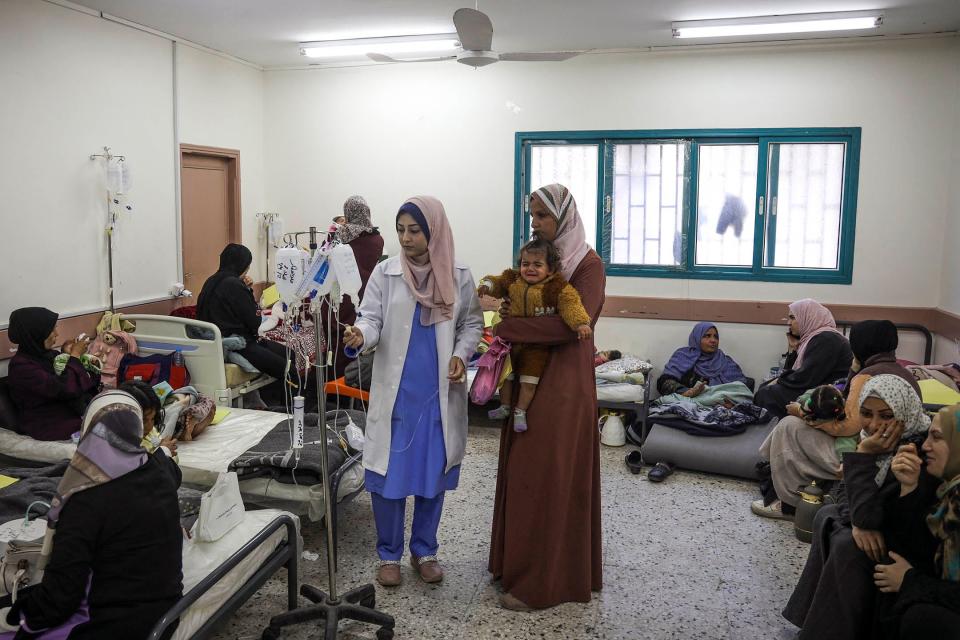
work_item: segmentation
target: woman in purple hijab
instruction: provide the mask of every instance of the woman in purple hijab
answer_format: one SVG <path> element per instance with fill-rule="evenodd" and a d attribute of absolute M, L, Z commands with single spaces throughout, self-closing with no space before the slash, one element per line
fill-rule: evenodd
<path fill-rule="evenodd" d="M 740 367 L 734 360 L 719 349 L 719 334 L 715 324 L 708 322 L 701 322 L 696 325 L 689 336 L 688 346 L 675 351 L 664 368 L 664 372 L 657 382 L 657 388 L 661 395 L 676 393 L 689 397 L 694 397 L 702 393 L 706 386 L 735 382 L 746 382 L 747 380 Z"/>

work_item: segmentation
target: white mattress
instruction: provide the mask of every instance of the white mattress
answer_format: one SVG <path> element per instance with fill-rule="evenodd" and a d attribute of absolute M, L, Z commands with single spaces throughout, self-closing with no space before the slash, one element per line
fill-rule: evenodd
<path fill-rule="evenodd" d="M 259 442 L 277 423 L 284 419 L 283 414 L 256 410 L 230 409 L 231 413 L 219 424 L 210 426 L 196 441 L 178 443 L 178 457 L 183 476 L 182 483 L 202 487 L 212 486 L 218 474 L 227 471 L 230 463 Z M 321 520 L 325 512 L 322 484 L 312 485 L 300 485 L 280 483 L 269 478 L 255 478 L 240 481 L 239 486 L 245 500 L 265 506 L 278 507 L 308 517 L 313 521 Z M 338 492 L 337 501 L 363 487 L 364 474 L 360 465 L 354 465 L 342 477 Z"/>
<path fill-rule="evenodd" d="M 183 592 L 187 593 L 228 558 L 256 535 L 268 524 L 284 512 L 273 509 L 246 511 L 243 521 L 219 540 L 211 543 L 185 540 L 183 550 Z M 232 594 L 253 575 L 286 536 L 285 529 L 280 529 L 237 565 L 222 579 L 190 606 L 181 618 L 180 623 L 173 637 L 178 640 L 190 638 Z M 302 546 L 298 540 L 296 556 L 299 560 L 299 550 Z"/>
<path fill-rule="evenodd" d="M 603 383 L 596 386 L 598 401 L 643 403 L 644 395 L 644 386 L 635 384 L 623 383 Z"/>

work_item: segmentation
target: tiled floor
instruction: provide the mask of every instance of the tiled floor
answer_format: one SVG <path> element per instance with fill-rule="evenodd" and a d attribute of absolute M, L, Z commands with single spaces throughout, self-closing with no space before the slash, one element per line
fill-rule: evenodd
<path fill-rule="evenodd" d="M 498 607 L 497 592 L 485 570 L 496 470 L 499 431 L 491 428 L 472 428 L 459 489 L 447 495 L 440 533 L 441 555 L 447 576 L 441 586 L 427 586 L 418 580 L 409 565 L 403 565 L 404 585 L 393 589 L 377 588 L 377 605 L 397 618 L 396 637 L 416 639 L 541 638 L 787 640 L 797 631 L 779 615 L 801 570 L 808 547 L 795 539 L 790 523 L 758 519 L 749 512 L 749 502 L 757 496 L 755 483 L 679 471 L 659 486 L 629 472 L 622 462 L 627 448 L 602 448 L 604 555 L 604 588 L 589 604 L 569 604 L 530 614 L 508 612 Z M 363 494 L 341 508 L 341 563 L 337 581 L 340 590 L 373 581 L 375 534 L 368 495 Z M 269 617 L 284 610 L 285 573 L 281 571 L 224 626 L 216 639 L 258 639 Z M 303 534 L 306 549 L 320 554 L 319 561 L 302 561 L 303 581 L 326 589 L 325 534 L 316 523 L 305 523 Z M 374 638 L 374 628 L 352 623 L 342 624 L 340 639 Z M 322 630 L 307 625 L 286 630 L 283 639 L 322 638 Z"/>

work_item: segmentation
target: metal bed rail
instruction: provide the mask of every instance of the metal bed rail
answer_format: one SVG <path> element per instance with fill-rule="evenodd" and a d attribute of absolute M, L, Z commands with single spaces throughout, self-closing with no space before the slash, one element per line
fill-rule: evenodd
<path fill-rule="evenodd" d="M 276 532 L 282 528 L 286 528 L 286 537 L 251 577 L 221 605 L 213 615 L 191 637 L 195 640 L 203 640 L 211 635 L 218 624 L 234 612 L 255 593 L 280 567 L 285 566 L 287 570 L 288 611 L 298 607 L 298 570 L 299 552 L 297 524 L 289 514 L 282 514 L 268 524 L 255 536 L 222 563 L 179 600 L 155 625 L 147 640 L 159 640 L 171 625 L 178 621 L 185 611 Z"/>

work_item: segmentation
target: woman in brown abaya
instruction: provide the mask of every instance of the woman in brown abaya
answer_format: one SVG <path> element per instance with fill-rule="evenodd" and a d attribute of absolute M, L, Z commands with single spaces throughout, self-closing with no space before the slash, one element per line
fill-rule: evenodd
<path fill-rule="evenodd" d="M 519 434 L 509 427 L 502 430 L 489 569 L 502 586 L 501 606 L 516 610 L 550 607 L 568 601 L 588 602 L 602 584 L 599 439 L 593 362 L 594 340 L 580 340 L 559 316 L 532 318 L 505 318 L 497 327 L 497 335 L 508 341 L 552 346 L 551 356 L 527 415 L 528 430 Z M 604 302 L 605 274 L 601 258 L 588 246 L 575 201 L 567 188 L 556 184 L 540 188 L 530 197 L 530 212 L 535 235 L 554 242 L 561 253 L 563 277 L 576 288 L 595 326 Z"/>

